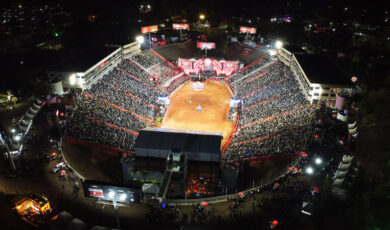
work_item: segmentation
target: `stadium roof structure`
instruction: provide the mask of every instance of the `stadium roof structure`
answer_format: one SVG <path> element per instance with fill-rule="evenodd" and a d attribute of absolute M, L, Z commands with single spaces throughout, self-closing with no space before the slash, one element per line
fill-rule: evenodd
<path fill-rule="evenodd" d="M 304 50 L 300 47 L 296 45 L 293 45 L 287 44 L 283 46 L 284 48 L 292 53 L 297 54 L 306 54 L 306 51 Z"/>
<path fill-rule="evenodd" d="M 222 137 L 222 133 L 216 132 L 211 132 L 193 131 L 159 128 L 145 128 L 140 131 L 134 147 L 136 156 L 145 157 L 153 157 L 166 159 L 167 156 L 175 149 L 180 149 L 181 152 L 187 154 L 189 160 L 213 162 L 219 162 L 221 153 L 220 148 Z"/>
<path fill-rule="evenodd" d="M 90 47 L 73 54 L 57 64 L 53 66 L 49 69 L 49 72 L 55 72 L 59 73 L 66 72 L 84 72 L 90 68 L 117 49 L 118 48 L 112 47 Z"/>
<path fill-rule="evenodd" d="M 340 68 L 326 56 L 320 55 L 295 54 L 295 56 L 305 73 L 311 83 L 314 83 L 330 85 L 338 85 L 349 86 L 353 84 L 350 81 Z"/>

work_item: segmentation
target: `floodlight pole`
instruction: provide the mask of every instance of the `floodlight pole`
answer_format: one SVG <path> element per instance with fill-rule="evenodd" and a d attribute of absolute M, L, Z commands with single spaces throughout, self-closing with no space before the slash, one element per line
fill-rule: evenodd
<path fill-rule="evenodd" d="M 118 208 L 117 203 L 114 197 L 113 201 L 114 211 L 117 225 L 118 229 L 121 229 L 119 216 L 118 213 Z"/>
<path fill-rule="evenodd" d="M 152 42 L 150 34 L 150 31 L 149 34 L 149 41 L 150 49 L 152 49 L 152 43 L 151 45 Z"/>

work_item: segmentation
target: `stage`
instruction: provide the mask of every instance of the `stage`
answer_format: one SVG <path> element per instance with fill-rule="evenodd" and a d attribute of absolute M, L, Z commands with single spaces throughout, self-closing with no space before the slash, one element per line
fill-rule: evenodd
<path fill-rule="evenodd" d="M 171 103 L 167 113 L 161 125 L 162 128 L 180 129 L 185 130 L 204 131 L 219 132 L 223 133 L 223 138 L 221 143 L 221 147 L 224 145 L 232 131 L 234 126 L 233 121 L 228 121 L 229 103 L 232 96 L 226 84 L 213 81 L 207 81 L 203 90 L 201 91 L 196 91 L 192 88 L 190 83 L 188 83 L 175 92 L 170 99 Z M 197 110 L 198 105 L 202 107 L 201 111 Z"/>

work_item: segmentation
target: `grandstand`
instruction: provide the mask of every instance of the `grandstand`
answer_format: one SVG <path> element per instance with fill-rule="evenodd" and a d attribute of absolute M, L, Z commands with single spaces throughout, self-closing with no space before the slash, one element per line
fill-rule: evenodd
<path fill-rule="evenodd" d="M 72 102 L 74 109 L 67 115 L 67 119 L 63 126 L 64 134 L 73 138 L 121 149 L 125 151 L 133 151 L 134 144 L 140 130 L 146 127 L 156 127 L 155 118 L 164 116 L 169 109 L 169 105 L 158 104 L 158 96 L 163 95 L 173 95 L 179 87 L 189 81 L 189 76 L 154 52 L 136 50 L 129 53 L 98 78 L 75 97 Z M 256 60 L 222 80 L 233 90 L 233 98 L 241 98 L 241 103 L 233 131 L 229 131 L 230 137 L 225 134 L 222 150 L 224 160 L 238 160 L 250 157 L 284 154 L 293 154 L 304 151 L 310 143 L 315 119 L 315 111 L 301 91 L 300 86 L 289 66 L 278 60 L 272 58 L 267 55 L 262 55 Z M 183 121 L 180 126 L 181 129 L 195 130 L 197 126 Z"/>

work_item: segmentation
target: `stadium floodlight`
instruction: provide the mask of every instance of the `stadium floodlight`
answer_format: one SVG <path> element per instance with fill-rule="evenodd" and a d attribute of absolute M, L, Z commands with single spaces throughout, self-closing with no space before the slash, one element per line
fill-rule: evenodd
<path fill-rule="evenodd" d="M 115 197 L 115 192 L 114 191 L 111 191 L 108 193 L 108 197 L 112 199 Z"/>
<path fill-rule="evenodd" d="M 276 49 L 280 49 L 283 45 L 282 41 L 279 40 L 275 42 L 275 47 Z"/>
<path fill-rule="evenodd" d="M 71 74 L 69 77 L 69 82 L 72 86 L 73 85 L 76 83 L 76 75 L 75 74 Z"/>
<path fill-rule="evenodd" d="M 124 200 L 128 197 L 127 196 L 125 193 L 122 193 L 119 198 L 119 199 L 123 201 Z"/>
<path fill-rule="evenodd" d="M 16 135 L 12 138 L 16 141 L 20 141 L 21 139 L 22 138 L 18 135 Z"/>
<path fill-rule="evenodd" d="M 144 41 L 145 41 L 143 36 L 139 35 L 141 36 L 137 36 L 136 39 L 136 41 L 140 44 L 144 43 Z"/>
<path fill-rule="evenodd" d="M 204 20 L 205 19 L 205 15 L 204 14 L 200 14 L 199 17 L 199 19 Z"/>
<path fill-rule="evenodd" d="M 316 164 L 318 165 L 322 163 L 322 159 L 320 158 L 316 158 L 315 161 Z"/>
<path fill-rule="evenodd" d="M 270 49 L 269 52 L 270 56 L 275 56 L 276 55 L 276 51 L 272 49 Z"/>
<path fill-rule="evenodd" d="M 306 168 L 306 173 L 308 174 L 312 174 L 313 172 L 313 168 L 309 166 L 309 167 Z"/>

